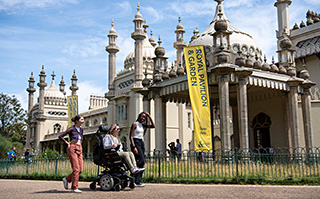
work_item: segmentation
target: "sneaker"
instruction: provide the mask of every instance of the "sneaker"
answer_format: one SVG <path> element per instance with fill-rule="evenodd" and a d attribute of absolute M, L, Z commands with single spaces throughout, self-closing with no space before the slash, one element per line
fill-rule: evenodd
<path fill-rule="evenodd" d="M 65 189 L 68 189 L 68 183 L 66 179 L 67 178 L 64 178 L 62 179 L 63 183 Z"/>
<path fill-rule="evenodd" d="M 78 189 L 73 190 L 72 188 L 71 191 L 71 192 L 78 193 L 82 193 L 82 191 Z"/>
<path fill-rule="evenodd" d="M 141 183 L 136 183 L 135 186 L 138 187 L 144 187 L 146 185 L 144 184 L 140 182 Z"/>

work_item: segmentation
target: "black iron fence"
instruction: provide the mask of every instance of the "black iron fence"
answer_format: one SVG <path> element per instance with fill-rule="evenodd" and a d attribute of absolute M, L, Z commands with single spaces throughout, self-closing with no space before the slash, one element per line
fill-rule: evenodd
<path fill-rule="evenodd" d="M 312 179 L 320 177 L 320 148 L 279 148 L 277 149 L 234 150 L 230 151 L 220 150 L 209 152 L 182 151 L 181 155 L 171 154 L 167 152 L 157 151 L 149 152 L 145 154 L 146 160 L 144 178 L 158 181 L 169 179 L 203 179 L 207 180 L 218 179 L 234 179 L 238 180 L 243 179 Z M 63 153 L 52 157 L 40 158 L 33 157 L 29 160 L 19 159 L 21 160 L 0 160 L 0 176 L 17 176 L 26 177 L 39 176 L 58 177 L 65 176 L 72 172 L 68 158 Z M 88 179 L 96 177 L 103 168 L 96 165 L 93 162 L 92 154 L 84 154 L 84 168 L 81 176 Z"/>

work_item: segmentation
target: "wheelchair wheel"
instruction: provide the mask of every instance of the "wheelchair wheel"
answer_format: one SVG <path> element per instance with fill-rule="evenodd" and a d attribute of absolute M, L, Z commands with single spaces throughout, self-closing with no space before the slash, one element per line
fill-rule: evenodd
<path fill-rule="evenodd" d="M 132 182 L 130 182 L 129 186 L 132 190 L 133 189 L 135 188 L 135 184 Z"/>
<path fill-rule="evenodd" d="M 104 191 L 108 191 L 112 189 L 114 185 L 114 181 L 112 177 L 113 176 L 108 175 L 110 174 L 106 174 L 104 175 L 100 178 L 99 183 L 101 187 L 102 190 Z"/>
<path fill-rule="evenodd" d="M 121 185 L 120 184 L 116 184 L 114 188 L 116 192 L 117 191 L 120 191 L 121 189 Z"/>
<path fill-rule="evenodd" d="M 90 185 L 90 189 L 93 190 L 97 189 L 96 188 L 96 182 L 92 182 Z"/>
<path fill-rule="evenodd" d="M 126 180 L 122 180 L 124 181 L 121 181 L 121 188 L 122 190 L 128 186 L 128 182 Z"/>

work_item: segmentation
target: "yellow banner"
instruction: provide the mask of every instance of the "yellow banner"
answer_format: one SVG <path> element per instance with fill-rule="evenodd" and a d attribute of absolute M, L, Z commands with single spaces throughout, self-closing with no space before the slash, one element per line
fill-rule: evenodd
<path fill-rule="evenodd" d="M 194 142 L 196 151 L 212 151 L 212 136 L 211 127 L 210 104 L 210 99 L 208 89 L 208 85 L 206 67 L 204 51 L 204 47 L 202 46 L 189 46 L 184 48 L 184 54 L 186 65 L 188 81 L 189 92 L 192 110 L 193 114 L 194 126 Z"/>
<path fill-rule="evenodd" d="M 73 125 L 73 121 L 72 123 L 71 118 L 77 115 L 78 115 L 78 96 L 76 95 L 71 95 L 73 96 L 69 96 L 67 97 L 68 105 L 68 127 L 70 127 Z"/>

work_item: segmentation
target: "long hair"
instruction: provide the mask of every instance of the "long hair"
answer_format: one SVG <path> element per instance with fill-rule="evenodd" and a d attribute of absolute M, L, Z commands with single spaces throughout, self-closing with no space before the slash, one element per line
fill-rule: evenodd
<path fill-rule="evenodd" d="M 141 112 L 138 116 L 136 120 L 137 121 L 141 123 L 143 127 L 144 131 L 144 136 L 147 130 L 147 126 L 149 119 L 145 113 L 146 112 Z M 139 121 L 139 120 L 142 115 L 143 113 L 146 117 L 144 122 L 143 123 Z"/>
<path fill-rule="evenodd" d="M 109 134 L 111 135 L 113 131 L 117 128 L 118 124 L 114 124 L 116 123 L 112 124 L 111 125 L 108 132 L 106 133 Z"/>

